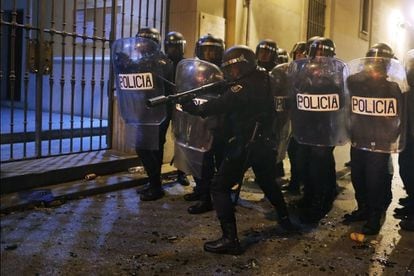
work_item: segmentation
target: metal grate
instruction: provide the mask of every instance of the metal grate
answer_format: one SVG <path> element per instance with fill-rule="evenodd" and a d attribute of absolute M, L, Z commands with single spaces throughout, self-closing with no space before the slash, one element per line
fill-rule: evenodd
<path fill-rule="evenodd" d="M 157 27 L 164 35 L 167 0 L 13 0 L 0 0 L 0 73 L 1 107 L 1 162 L 37 158 L 106 149 L 111 148 L 113 88 L 113 77 L 110 59 L 110 44 L 117 38 L 134 36 L 141 26 Z"/>
<path fill-rule="evenodd" d="M 326 4 L 326 0 L 309 0 L 308 13 L 307 37 L 308 38 L 315 36 L 324 36 L 325 26 L 325 16 Z"/>

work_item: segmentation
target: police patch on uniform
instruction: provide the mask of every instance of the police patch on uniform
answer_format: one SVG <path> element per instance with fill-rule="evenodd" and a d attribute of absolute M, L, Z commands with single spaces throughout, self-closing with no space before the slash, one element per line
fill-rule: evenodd
<path fill-rule="evenodd" d="M 235 93 L 239 92 L 243 87 L 240 85 L 239 84 L 232 86 L 231 89 L 232 92 Z"/>

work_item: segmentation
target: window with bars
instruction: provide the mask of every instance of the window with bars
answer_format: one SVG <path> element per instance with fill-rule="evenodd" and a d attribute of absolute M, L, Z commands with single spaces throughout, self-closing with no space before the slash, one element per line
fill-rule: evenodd
<path fill-rule="evenodd" d="M 369 30 L 370 18 L 370 4 L 371 0 L 361 0 L 360 17 L 360 37 L 366 40 L 368 39 Z"/>
<path fill-rule="evenodd" d="M 308 15 L 307 34 L 307 38 L 309 38 L 315 36 L 322 36 L 324 35 L 325 27 L 325 18 L 326 0 L 309 0 Z"/>

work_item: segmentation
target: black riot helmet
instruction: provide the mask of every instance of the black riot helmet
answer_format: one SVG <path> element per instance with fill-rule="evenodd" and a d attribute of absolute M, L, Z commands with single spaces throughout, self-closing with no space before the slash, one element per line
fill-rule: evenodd
<path fill-rule="evenodd" d="M 210 34 L 205 35 L 199 38 L 199 39 L 196 43 L 195 50 L 195 54 L 199 59 L 207 61 L 212 63 L 218 66 L 220 66 L 221 61 L 223 56 L 224 48 L 224 44 L 223 40 L 214 36 Z"/>
<path fill-rule="evenodd" d="M 257 60 L 258 65 L 264 68 L 268 71 L 269 71 L 274 68 L 273 67 L 277 65 L 278 61 L 277 45 L 276 42 L 270 39 L 265 39 L 261 41 L 260 41 L 258 45 L 256 47 L 256 53 L 255 53 Z"/>
<path fill-rule="evenodd" d="M 294 60 L 307 57 L 306 56 L 306 42 L 302 41 L 295 43 L 290 53 L 291 58 Z"/>
<path fill-rule="evenodd" d="M 385 43 L 376 43 L 378 44 L 374 44 L 367 52 L 365 57 L 370 58 L 366 60 L 366 67 L 369 71 L 379 73 L 379 74 L 384 76 L 388 70 L 388 67 L 390 63 L 390 59 L 395 57 L 393 51 L 391 47 Z"/>
<path fill-rule="evenodd" d="M 306 41 L 306 55 L 310 54 L 309 53 L 310 47 L 313 42 L 318 39 L 322 37 L 319 36 L 314 36 L 310 38 Z"/>
<path fill-rule="evenodd" d="M 164 47 L 165 53 L 169 59 L 170 59 L 174 62 L 177 62 L 183 59 L 186 41 L 181 33 L 174 31 L 170 31 L 166 36 L 164 40 Z"/>
<path fill-rule="evenodd" d="M 286 50 L 282 48 L 278 48 L 277 50 L 278 58 L 278 62 L 279 64 L 286 63 L 290 60 L 289 59 L 288 54 Z"/>
<path fill-rule="evenodd" d="M 137 32 L 136 37 L 141 37 L 150 39 L 154 41 L 158 44 L 160 44 L 160 41 L 161 39 L 159 31 L 156 28 L 144 27 Z"/>
<path fill-rule="evenodd" d="M 322 37 L 315 39 L 310 46 L 310 48 L 308 54 L 309 57 L 313 58 L 317 56 L 331 57 L 335 56 L 335 48 L 336 48 L 334 43 L 331 39 L 323 37 Z"/>
<path fill-rule="evenodd" d="M 220 65 L 226 78 L 231 81 L 237 80 L 247 75 L 256 69 L 257 65 L 255 54 L 251 49 L 244 45 L 236 45 L 226 50 L 223 55 L 223 63 Z"/>
<path fill-rule="evenodd" d="M 366 57 L 377 57 L 390 58 L 394 58 L 394 54 L 392 49 L 388 44 L 384 43 L 376 43 L 378 44 L 374 44 L 368 51 L 367 50 Z"/>

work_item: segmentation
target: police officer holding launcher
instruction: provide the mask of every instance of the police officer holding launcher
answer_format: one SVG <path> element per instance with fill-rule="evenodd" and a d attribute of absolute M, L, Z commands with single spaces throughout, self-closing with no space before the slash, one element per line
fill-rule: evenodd
<path fill-rule="evenodd" d="M 219 114 L 227 114 L 230 121 L 232 136 L 227 146 L 227 151 L 219 170 L 215 176 L 211 186 L 211 192 L 214 205 L 222 230 L 222 237 L 217 240 L 204 243 L 204 250 L 215 253 L 236 255 L 242 252 L 238 238 L 233 203 L 231 197 L 231 187 L 242 178 L 247 168 L 251 166 L 256 176 L 256 180 L 267 198 L 277 209 L 279 225 L 288 229 L 292 229 L 284 199 L 279 187 L 276 185 L 274 168 L 276 152 L 273 143 L 272 124 L 274 117 L 274 111 L 271 91 L 269 87 L 270 81 L 267 73 L 257 69 L 257 64 L 254 52 L 246 46 L 233 46 L 224 52 L 222 67 L 226 79 L 235 83 L 220 97 L 198 106 L 191 102 L 183 107 L 187 111 L 204 117 Z"/>

